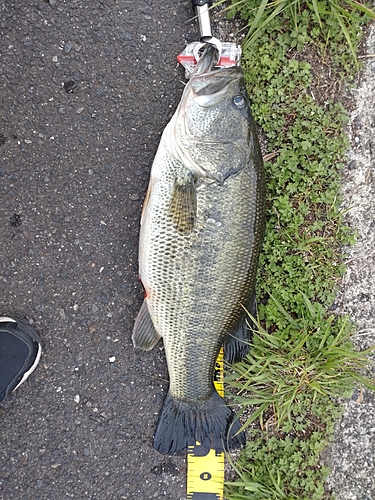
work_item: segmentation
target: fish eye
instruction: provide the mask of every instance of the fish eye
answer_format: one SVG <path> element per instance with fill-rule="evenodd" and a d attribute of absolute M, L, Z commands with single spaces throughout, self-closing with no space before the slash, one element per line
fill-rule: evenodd
<path fill-rule="evenodd" d="M 233 100 L 234 105 L 238 108 L 241 109 L 245 108 L 247 104 L 246 100 L 243 95 L 238 95 L 234 97 Z"/>

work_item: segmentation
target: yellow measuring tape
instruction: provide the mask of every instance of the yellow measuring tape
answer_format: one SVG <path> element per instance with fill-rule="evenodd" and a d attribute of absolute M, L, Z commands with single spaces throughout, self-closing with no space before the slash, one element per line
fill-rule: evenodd
<path fill-rule="evenodd" d="M 218 453 L 212 449 L 207 453 L 206 449 L 197 443 L 195 446 L 189 446 L 187 453 L 187 500 L 223 500 L 224 474 L 224 452 Z M 217 359 L 215 367 L 214 385 L 220 396 L 224 397 L 224 361 L 223 348 L 222 348 Z"/>

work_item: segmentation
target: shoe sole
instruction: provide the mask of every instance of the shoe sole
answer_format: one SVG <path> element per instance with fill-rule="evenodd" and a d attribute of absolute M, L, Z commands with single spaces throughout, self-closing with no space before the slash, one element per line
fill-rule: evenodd
<path fill-rule="evenodd" d="M 41 357 L 42 351 L 40 344 L 38 344 L 38 351 L 37 356 L 34 363 L 30 368 L 23 376 L 21 380 L 17 385 L 12 391 L 13 392 L 23 384 L 33 372 L 35 370 L 39 363 Z"/>
<path fill-rule="evenodd" d="M 18 318 L 14 318 L 3 316 L 5 317 L 0 317 L 0 324 L 6 322 L 10 322 L 15 323 L 20 326 L 20 328 L 24 330 L 34 341 L 38 343 L 38 350 L 37 355 L 33 364 L 26 373 L 25 372 L 21 380 L 15 387 L 11 392 L 13 393 L 16 389 L 20 387 L 28 378 L 31 375 L 38 365 L 42 354 L 41 339 L 35 330 L 31 328 L 29 324 Z"/>

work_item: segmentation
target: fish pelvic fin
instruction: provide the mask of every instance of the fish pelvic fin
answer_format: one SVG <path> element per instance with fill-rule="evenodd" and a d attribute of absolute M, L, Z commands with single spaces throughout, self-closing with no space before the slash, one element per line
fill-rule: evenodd
<path fill-rule="evenodd" d="M 195 445 L 198 441 L 206 450 L 214 449 L 218 452 L 235 449 L 245 444 L 245 435 L 243 431 L 239 433 L 241 425 L 234 413 L 219 394 L 215 391 L 210 398 L 202 402 L 192 405 L 188 403 L 174 398 L 168 393 L 159 420 L 154 439 L 154 448 L 162 454 L 174 454 L 185 449 L 188 445 Z"/>
<path fill-rule="evenodd" d="M 246 314 L 236 330 L 232 333 L 228 334 L 224 342 L 224 358 L 226 363 L 233 364 L 242 360 L 249 352 L 251 348 L 251 343 L 253 331 L 258 331 L 257 327 L 250 317 Z M 247 309 L 251 315 L 251 316 L 255 318 L 257 309 L 255 295 L 251 301 L 250 305 Z"/>
<path fill-rule="evenodd" d="M 189 173 L 184 181 L 176 179 L 175 183 L 169 208 L 169 213 L 176 228 L 180 232 L 184 234 L 188 234 L 194 229 L 196 220 L 197 212 L 196 180 L 193 174 Z"/>
<path fill-rule="evenodd" d="M 135 322 L 133 330 L 132 337 L 133 344 L 135 348 L 139 348 L 145 350 L 150 350 L 154 347 L 161 337 L 155 328 L 151 317 L 149 311 L 147 303 L 145 299 L 137 316 Z"/>

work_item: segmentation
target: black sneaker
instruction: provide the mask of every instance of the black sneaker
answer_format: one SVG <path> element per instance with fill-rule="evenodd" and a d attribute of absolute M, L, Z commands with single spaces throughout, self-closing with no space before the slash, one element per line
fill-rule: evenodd
<path fill-rule="evenodd" d="M 19 319 L 13 319 L 9 317 L 0 317 L 0 402 L 23 383 L 35 369 L 39 362 L 41 355 L 41 339 L 35 330 L 25 322 Z"/>

